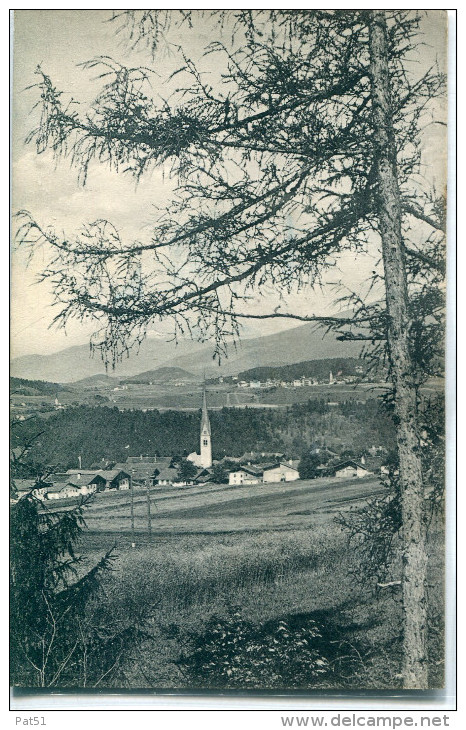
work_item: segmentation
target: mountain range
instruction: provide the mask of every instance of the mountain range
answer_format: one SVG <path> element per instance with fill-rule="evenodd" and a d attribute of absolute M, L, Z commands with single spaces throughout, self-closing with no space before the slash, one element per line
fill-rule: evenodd
<path fill-rule="evenodd" d="M 142 344 L 138 353 L 134 353 L 117 365 L 115 371 L 106 374 L 103 364 L 98 356 L 91 357 L 89 347 L 85 345 L 70 347 L 49 355 L 26 355 L 11 360 L 11 376 L 33 380 L 44 380 L 62 383 L 71 383 L 94 376 L 99 376 L 104 379 L 113 376 L 119 379 L 138 375 L 161 368 L 180 368 L 198 376 L 214 377 L 221 375 L 232 375 L 251 368 L 266 366 L 281 366 L 307 360 L 342 357 L 359 357 L 362 343 L 338 341 L 332 333 L 325 334 L 324 330 L 310 322 L 275 334 L 245 339 L 228 347 L 227 357 L 222 358 L 220 364 L 213 359 L 214 348 L 211 342 L 200 343 L 185 339 L 176 343 L 172 341 L 166 342 L 158 338 L 148 338 Z"/>

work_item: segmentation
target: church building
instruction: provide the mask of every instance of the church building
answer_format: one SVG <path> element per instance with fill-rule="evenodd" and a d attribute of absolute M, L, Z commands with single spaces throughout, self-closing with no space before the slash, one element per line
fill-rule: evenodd
<path fill-rule="evenodd" d="M 206 391 L 204 387 L 203 396 L 202 415 L 200 433 L 200 453 L 192 453 L 186 458 L 196 466 L 204 468 L 210 468 L 212 465 L 212 455 L 211 430 L 207 406 L 206 395 Z"/>

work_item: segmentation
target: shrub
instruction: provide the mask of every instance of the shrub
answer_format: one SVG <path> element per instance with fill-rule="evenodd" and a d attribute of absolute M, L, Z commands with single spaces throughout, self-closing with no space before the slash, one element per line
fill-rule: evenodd
<path fill-rule="evenodd" d="M 196 476 L 197 472 L 197 468 L 192 462 L 187 459 L 182 459 L 180 463 L 179 468 L 177 474 L 177 478 L 181 481 L 190 481 Z"/>
<path fill-rule="evenodd" d="M 233 687 L 246 688 L 284 688 L 313 686 L 329 669 L 328 661 L 322 654 L 319 646 L 320 632 L 316 623 L 311 620 L 305 626 L 292 629 L 285 620 L 258 625 L 243 619 L 238 611 L 233 611 L 227 618 L 211 617 L 202 633 L 191 633 L 188 638 L 188 648 L 175 663 L 194 686 L 217 688 Z M 172 636 L 176 635 L 178 627 L 172 627 Z"/>
<path fill-rule="evenodd" d="M 345 514 L 341 513 L 334 519 L 347 534 L 349 545 L 356 550 L 358 557 L 353 573 L 360 583 L 379 582 L 394 578 L 391 574 L 397 554 L 396 546 L 399 546 L 401 525 L 401 514 L 400 491 L 397 477 L 391 475 L 392 483 L 396 486 L 386 495 L 370 498 L 362 507 L 352 508 Z"/>
<path fill-rule="evenodd" d="M 311 452 L 305 452 L 302 456 L 298 466 L 299 473 L 300 479 L 313 479 L 319 476 L 318 466 L 320 466 L 322 462 L 320 457 L 318 455 Z"/>
<path fill-rule="evenodd" d="M 227 484 L 229 481 L 229 473 L 225 467 L 222 463 L 218 463 L 213 466 L 212 473 L 212 481 L 216 484 Z"/>
<path fill-rule="evenodd" d="M 112 548 L 89 570 L 83 570 L 83 557 L 75 554 L 75 545 L 85 526 L 83 511 L 86 501 L 60 513 L 47 510 L 30 492 L 11 507 L 10 608 L 10 639 L 11 681 L 13 685 L 50 687 L 59 686 L 97 686 L 105 680 L 107 684 L 117 677 L 123 659 L 138 641 L 146 638 L 141 625 L 131 615 L 127 621 L 106 620 L 101 615 L 100 587 L 103 576 L 110 571 L 116 557 Z"/>

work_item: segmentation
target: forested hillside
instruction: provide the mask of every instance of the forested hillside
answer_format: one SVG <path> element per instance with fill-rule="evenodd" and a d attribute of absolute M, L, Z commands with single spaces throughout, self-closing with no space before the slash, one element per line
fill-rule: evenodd
<path fill-rule="evenodd" d="M 166 383 L 179 380 L 184 380 L 195 381 L 199 379 L 196 375 L 184 369 L 176 367 L 163 367 L 146 371 L 133 376 L 124 378 L 121 382 L 125 383 L 144 384 L 153 382 L 160 383 Z"/>
<path fill-rule="evenodd" d="M 40 380 L 30 380 L 14 377 L 10 377 L 10 388 L 11 392 L 19 394 L 44 394 L 53 395 L 63 390 L 68 390 L 64 385 L 57 383 Z"/>
<path fill-rule="evenodd" d="M 88 467 L 102 459 L 121 461 L 129 455 L 147 454 L 176 455 L 197 450 L 199 446 L 200 412 L 164 411 L 120 411 L 116 408 L 80 406 L 56 412 L 45 418 L 40 416 L 17 424 L 12 433 L 13 446 L 24 444 L 36 435 L 40 434 L 33 442 L 27 458 L 32 463 L 64 468 L 76 467 L 81 454 L 83 467 Z M 340 451 L 346 448 L 360 450 L 374 444 L 393 448 L 394 436 L 393 424 L 376 399 L 361 403 L 350 401 L 331 406 L 321 399 L 283 409 L 241 409 L 225 408 L 211 413 L 213 456 L 218 459 L 225 455 L 238 456 L 249 450 L 282 451 L 297 458 L 312 444 L 326 445 Z"/>

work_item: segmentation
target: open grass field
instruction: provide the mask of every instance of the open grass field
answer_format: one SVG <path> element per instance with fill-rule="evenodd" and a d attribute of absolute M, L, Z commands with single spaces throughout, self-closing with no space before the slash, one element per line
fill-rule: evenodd
<path fill-rule="evenodd" d="M 135 548 L 131 547 L 129 493 L 99 494 L 85 516 L 88 525 L 79 547 L 92 562 L 115 543 L 117 558 L 113 572 L 105 583 L 105 610 L 118 621 L 144 615 L 148 639 L 126 659 L 116 685 L 157 689 L 235 688 L 270 689 L 392 689 L 400 686 L 401 634 L 401 607 L 398 589 L 374 592 L 373 586 L 361 586 L 356 579 L 357 557 L 333 518 L 338 512 L 348 510 L 382 489 L 375 477 L 362 480 L 323 479 L 290 483 L 235 487 L 216 485 L 151 490 L 152 536 L 147 535 L 145 490 L 135 492 Z M 430 536 L 430 584 L 431 686 L 441 686 L 443 668 L 442 625 L 443 604 L 442 525 L 434 524 Z M 306 674 L 305 638 L 301 665 L 296 659 L 277 670 L 274 651 L 281 657 L 290 655 L 278 639 L 284 629 L 297 640 L 318 626 L 318 635 L 313 644 L 322 655 L 323 669 L 316 675 Z M 257 626 L 254 641 L 248 643 L 242 634 Z M 221 651 L 211 655 L 212 634 Z M 197 666 L 189 656 L 201 657 L 204 664 Z M 272 658 L 264 665 L 264 652 Z"/>
<path fill-rule="evenodd" d="M 312 521 L 321 521 L 323 515 L 358 501 L 362 498 L 381 491 L 381 487 L 376 477 L 359 480 L 321 479 L 274 484 L 265 484 L 236 486 L 207 484 L 203 486 L 173 487 L 151 490 L 151 511 L 153 535 L 173 535 L 185 533 L 213 534 L 239 532 L 258 532 L 269 529 L 286 530 L 295 527 L 306 529 Z M 130 523 L 130 492 L 99 493 L 85 515 L 90 534 L 105 532 L 115 533 L 119 540 L 129 539 Z M 147 535 L 147 494 L 144 488 L 135 489 L 134 503 L 135 531 L 143 538 Z"/>

